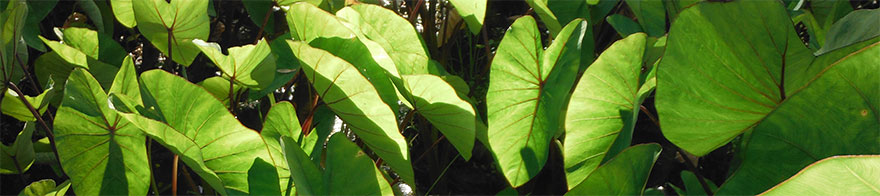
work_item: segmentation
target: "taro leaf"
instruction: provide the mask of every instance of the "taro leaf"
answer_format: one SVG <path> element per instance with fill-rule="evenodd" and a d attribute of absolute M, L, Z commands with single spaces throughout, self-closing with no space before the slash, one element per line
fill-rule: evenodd
<path fill-rule="evenodd" d="M 611 10 L 615 8 L 620 2 L 620 0 L 592 0 L 593 1 L 598 1 L 590 10 L 590 17 L 591 21 L 588 22 L 593 25 L 597 25 L 603 23 L 605 18 Z M 591 0 L 587 0 L 589 4 Z"/>
<path fill-rule="evenodd" d="M 109 91 L 109 93 L 114 94 L 121 94 L 126 96 L 134 100 L 137 105 L 142 105 L 141 99 L 140 92 L 137 79 L 137 71 L 134 65 L 133 60 L 131 56 L 126 56 L 117 74 Z"/>
<path fill-rule="evenodd" d="M 680 12 L 693 5 L 703 0 L 664 0 L 664 6 L 669 17 L 669 21 L 675 21 L 678 16 Z"/>
<path fill-rule="evenodd" d="M 298 61 L 294 58 L 290 49 L 285 41 L 273 41 L 269 43 L 272 53 L 272 55 L 275 60 L 275 65 L 276 69 L 274 73 L 274 79 L 268 86 L 258 91 L 249 91 L 249 98 L 253 99 L 257 99 L 273 92 L 290 81 L 298 72 L 299 66 Z M 274 39 L 276 40 L 285 40 L 290 39 L 290 34 L 286 33 Z"/>
<path fill-rule="evenodd" d="M 42 52 L 46 51 L 45 45 L 41 42 L 38 36 L 41 32 L 40 31 L 40 25 L 35 25 L 40 23 L 54 8 L 58 1 L 56 0 L 44 0 L 40 1 L 28 1 L 27 4 L 28 8 L 28 12 L 25 24 L 33 24 L 31 25 L 24 25 L 22 30 L 23 36 L 28 45 L 33 48 Z"/>
<path fill-rule="evenodd" d="M 499 46 L 495 57 L 492 61 L 489 89 L 487 95 L 488 134 L 489 146 L 500 166 L 501 171 L 514 188 L 522 185 L 537 174 L 547 160 L 551 138 L 562 131 L 562 120 L 567 103 L 570 90 L 574 82 L 580 62 L 580 41 L 587 28 L 586 23 L 579 19 L 572 21 L 562 30 L 545 52 L 534 18 L 527 16 L 517 19 L 506 33 Z"/>
<path fill-rule="evenodd" d="M 880 155 L 867 155 L 855 156 L 851 155 L 849 156 L 836 156 L 824 159 L 811 164 L 787 180 L 781 183 L 761 194 L 762 195 L 873 195 L 880 194 L 880 169 L 878 169 L 877 164 L 880 160 Z"/>
<path fill-rule="evenodd" d="M 64 97 L 55 117 L 54 126 L 56 145 L 64 148 L 58 148 L 61 166 L 70 178 L 76 194 L 81 195 L 141 195 L 146 194 L 149 187 L 150 171 L 146 155 L 145 139 L 141 131 L 109 108 L 107 95 L 95 79 L 85 69 L 75 69 L 70 75 L 65 87 Z"/>
<path fill-rule="evenodd" d="M 434 125 L 437 129 L 441 131 L 466 160 L 470 159 L 475 137 L 476 119 L 474 110 L 470 103 L 458 97 L 453 88 L 441 78 L 437 76 L 426 74 L 408 75 L 403 76 L 406 87 L 412 95 L 409 98 L 413 104 L 414 109 Z"/>
<path fill-rule="evenodd" d="M 71 27 L 63 30 L 63 40 L 65 44 L 77 49 L 86 55 L 93 58 L 111 65 L 119 65 L 127 54 L 124 48 L 115 41 L 109 36 L 90 29 L 75 27 Z"/>
<path fill-rule="evenodd" d="M 639 80 L 646 37 L 645 33 L 636 33 L 616 42 L 607 49 L 582 75 L 572 95 L 565 119 L 564 161 L 567 181 L 570 189 L 577 185 L 602 163 L 615 155 L 630 145 L 640 103 L 638 99 Z"/>
<path fill-rule="evenodd" d="M 294 172 L 289 169 L 303 169 L 298 165 L 293 165 L 297 167 L 289 167 L 290 163 L 290 159 L 300 157 L 288 157 L 292 155 L 284 153 L 285 149 L 282 141 L 282 137 L 293 138 L 301 144 L 303 140 L 300 125 L 296 115 L 296 111 L 291 103 L 286 101 L 277 103 L 273 105 L 267 114 L 260 134 L 266 144 L 271 150 L 272 157 L 286 158 L 288 164 L 280 165 L 278 169 L 278 175 L 285 179 L 290 179 Z M 304 191 L 298 184 L 296 183 L 297 191 Z M 288 188 L 283 186 L 281 192 L 286 192 Z M 308 161 L 308 155 L 305 155 L 306 159 Z M 294 182 L 299 182 L 295 180 Z"/>
<path fill-rule="evenodd" d="M 289 137 L 281 136 L 282 146 L 289 166 L 291 166 L 290 175 L 296 186 L 297 195 L 326 195 L 322 177 L 322 172 L 309 158 L 309 157 L 298 144 Z"/>
<path fill-rule="evenodd" d="M 659 37 L 666 33 L 666 12 L 662 0 L 626 0 L 627 5 L 629 6 L 644 31 L 650 36 Z"/>
<path fill-rule="evenodd" d="M 583 182 L 576 186 L 565 195 L 641 195 L 646 184 L 653 165 L 661 151 L 661 146 L 655 143 L 649 144 L 642 144 L 629 147 L 594 171 Z"/>
<path fill-rule="evenodd" d="M 20 95 L 11 89 L 6 89 L 4 98 L 0 104 L 3 106 L 0 110 L 4 114 L 15 118 L 21 121 L 32 122 L 37 120 L 27 106 L 20 100 Z M 36 109 L 41 116 L 48 108 L 49 103 L 55 93 L 54 86 L 54 82 L 50 79 L 44 91 L 40 94 L 36 96 L 30 96 L 24 95 L 29 104 Z"/>
<path fill-rule="evenodd" d="M 461 16 L 467 24 L 470 31 L 474 34 L 478 34 L 481 30 L 485 16 L 486 10 L 486 5 L 488 0 L 451 0 L 450 3 L 454 6 L 456 10 Z"/>
<path fill-rule="evenodd" d="M 130 28 L 134 28 L 137 24 L 133 10 L 132 5 L 132 0 L 116 0 L 109 2 L 112 8 L 113 13 L 117 21 L 124 26 Z"/>
<path fill-rule="evenodd" d="M 393 111 L 389 106 L 383 103 L 375 89 L 351 64 L 323 50 L 313 48 L 302 42 L 296 41 L 287 41 L 291 49 L 303 66 L 303 73 L 312 83 L 324 103 L 338 115 L 364 142 L 368 146 L 375 152 L 397 172 L 405 182 L 414 182 L 413 172 L 408 153 L 406 142 L 398 130 L 397 122 Z"/>
<path fill-rule="evenodd" d="M 557 17 L 550 8 L 548 8 L 546 0 L 526 0 L 527 4 L 532 8 L 539 17 L 541 21 L 546 27 L 549 31 L 551 36 L 555 36 L 561 31 L 562 27 Z"/>
<path fill-rule="evenodd" d="M 853 6 L 848 2 L 844 1 L 822 0 L 811 0 L 809 6 L 810 10 L 822 29 L 828 30 L 831 25 L 849 13 L 853 12 Z"/>
<path fill-rule="evenodd" d="M 323 183 L 327 189 L 326 193 L 329 195 L 393 195 L 392 189 L 383 175 L 378 169 L 370 158 L 356 145 L 347 139 L 344 134 L 333 134 L 329 139 L 326 156 L 326 167 L 323 177 Z"/>
<path fill-rule="evenodd" d="M 331 53 L 354 65 L 360 73 L 366 77 L 375 88 L 384 102 L 389 105 L 398 106 L 398 99 L 396 89 L 392 83 L 391 79 L 399 80 L 398 71 L 389 56 L 379 44 L 369 40 L 361 33 L 348 28 L 351 24 L 343 21 L 335 16 L 307 3 L 298 3 L 291 6 L 288 15 L 288 23 L 295 39 L 308 42 L 311 46 Z M 350 8 L 340 12 L 353 12 Z"/>
<path fill-rule="evenodd" d="M 223 54 L 219 45 L 213 42 L 209 43 L 199 39 L 192 41 L 208 58 L 212 60 L 223 73 L 233 81 L 240 84 L 257 89 L 267 86 L 273 80 L 275 67 L 274 68 L 274 59 L 267 59 L 271 52 L 271 50 L 265 39 L 261 39 L 256 45 L 248 45 L 228 48 L 228 55 Z M 263 64 L 264 61 L 271 61 L 273 64 Z M 270 66 L 266 68 L 260 66 Z"/>
<path fill-rule="evenodd" d="M 586 21 L 590 21 L 590 2 L 583 0 L 547 0 L 547 7 L 557 16 L 559 24 L 567 23 L 577 18 L 582 18 Z M 595 3 L 591 4 L 595 6 Z"/>
<path fill-rule="evenodd" d="M 409 22 L 392 11 L 377 5 L 363 4 L 357 4 L 350 7 L 353 11 L 341 11 L 337 13 L 337 16 L 344 19 L 361 31 L 367 38 L 377 43 L 384 49 L 393 61 L 400 75 L 419 74 L 438 73 L 435 67 L 432 67 L 424 41 L 421 39 L 419 34 Z"/>
<path fill-rule="evenodd" d="M 876 28 L 880 25 L 880 10 L 876 9 L 864 10 L 858 10 L 854 11 L 842 18 L 828 29 L 825 42 L 819 50 L 813 54 L 820 55 L 853 44 L 867 40 L 875 37 L 880 36 L 880 28 Z"/>
<path fill-rule="evenodd" d="M 24 126 L 23 130 L 19 132 L 11 146 L 0 144 L 2 151 L 0 155 L 0 173 L 5 174 L 24 174 L 31 166 L 34 162 L 35 158 L 35 153 L 32 138 L 35 127 L 34 122 L 27 122 Z"/>
<path fill-rule="evenodd" d="M 13 0 L 7 2 L 6 8 L 0 15 L 0 44 L 0 73 L 0 90 L 5 90 L 8 82 L 16 82 L 23 76 L 21 68 L 26 66 L 19 63 L 26 63 L 28 56 L 27 46 L 22 36 L 22 31 L 27 13 L 27 7 L 24 0 Z M 5 3 L 0 1 L 0 4 Z"/>
<path fill-rule="evenodd" d="M 230 83 L 228 79 L 219 76 L 215 76 L 206 79 L 198 83 L 198 85 L 204 88 L 216 98 L 224 105 L 228 105 L 229 101 L 229 96 L 230 86 L 229 88 Z M 235 93 L 239 93 L 240 91 L 244 90 L 241 86 L 236 84 L 232 84 L 234 89 L 232 89 Z"/>
<path fill-rule="evenodd" d="M 819 57 L 813 62 L 823 62 L 826 56 L 835 56 L 837 52 L 848 55 L 836 61 L 824 70 L 822 75 L 813 78 L 808 86 L 799 88 L 774 111 L 757 124 L 754 129 L 743 136 L 740 152 L 743 156 L 741 164 L 718 190 L 717 194 L 756 194 L 768 189 L 793 175 L 800 169 L 814 162 L 827 157 L 845 154 L 880 154 L 880 122 L 880 89 L 876 88 L 880 85 L 880 64 L 875 63 L 880 59 L 880 39 L 870 40 L 871 45 L 861 48 L 855 52 L 851 52 L 846 48 Z"/>
<path fill-rule="evenodd" d="M 43 195 L 46 196 L 65 196 L 70 187 L 70 180 L 67 180 L 62 183 L 46 194 Z"/>
<path fill-rule="evenodd" d="M 139 31 L 159 50 L 167 56 L 171 56 L 174 61 L 183 65 L 189 66 L 200 52 L 198 48 L 191 42 L 197 39 L 207 40 L 210 29 L 209 22 L 209 18 L 207 14 L 207 6 L 210 0 L 175 0 L 168 3 L 164 0 L 135 0 L 132 4 Z"/>
<path fill-rule="evenodd" d="M 829 64 L 810 64 L 813 57 L 798 37 L 785 10 L 777 1 L 737 1 L 733 2 L 704 2 L 687 9 L 680 14 L 670 30 L 666 51 L 657 73 L 656 106 L 664 135 L 674 144 L 697 156 L 702 156 L 723 145 L 738 135 L 749 130 L 759 123 L 793 92 L 808 83 L 807 79 L 814 77 Z"/>
<path fill-rule="evenodd" d="M 118 61 L 113 57 L 106 57 L 110 62 L 99 61 L 98 58 L 102 58 L 101 48 L 101 44 L 95 45 L 93 40 L 101 40 L 100 36 L 88 36 L 95 31 L 83 29 L 83 31 L 73 30 L 74 35 L 82 33 L 83 36 L 68 36 L 72 39 L 71 43 L 79 43 L 75 45 L 67 45 L 57 41 L 51 41 L 40 36 L 41 40 L 52 49 L 55 54 L 62 59 L 65 63 L 59 62 L 51 53 L 41 56 L 36 63 L 38 75 L 53 75 L 64 76 L 69 75 L 70 71 L 76 67 L 88 69 L 97 79 L 104 90 L 108 90 L 119 68 L 118 66 L 122 61 L 125 55 L 124 50 L 118 49 L 115 51 L 123 51 L 122 56 L 118 56 Z M 106 47 L 109 48 L 122 48 L 111 39 L 109 43 L 117 47 Z M 58 82 L 63 83 L 68 78 L 61 78 Z M 49 72 L 47 73 L 39 74 L 41 69 Z M 46 62 L 40 62 L 39 60 L 45 57 Z M 100 42 L 104 44 L 109 42 Z"/>
<path fill-rule="evenodd" d="M 176 154 L 180 155 L 181 160 L 202 178 L 209 185 L 221 194 L 249 194 L 248 171 L 256 158 L 260 158 L 280 169 L 284 163 L 283 157 L 273 157 L 270 152 L 277 149 L 269 149 L 258 133 L 245 127 L 232 116 L 217 99 L 197 85 L 188 82 L 184 79 L 160 70 L 151 70 L 141 74 L 140 87 L 145 107 L 154 109 L 157 116 L 153 119 L 136 114 L 118 112 L 153 139 Z M 281 178 L 278 186 L 287 186 L 287 179 Z M 175 97 L 186 97 L 186 99 L 172 99 Z"/>
<path fill-rule="evenodd" d="M 642 30 L 638 23 L 627 17 L 619 14 L 614 14 L 607 17 L 606 20 L 618 33 L 620 36 L 624 37 L 628 36 L 633 33 L 642 32 Z"/>
<path fill-rule="evenodd" d="M 77 0 L 77 6 L 86 14 L 89 19 L 95 26 L 99 31 L 104 32 L 108 32 L 112 33 L 112 23 L 108 24 L 110 29 L 105 28 L 105 24 L 103 18 L 102 13 L 99 7 L 94 0 Z"/>
<path fill-rule="evenodd" d="M 253 162 L 248 172 L 248 183 L 250 192 L 249 195 L 283 195 L 282 189 L 278 186 L 279 182 L 279 174 L 275 165 L 267 162 L 261 158 L 257 157 Z M 286 185 L 282 185 L 284 188 L 286 191 Z M 289 180 L 289 176 L 284 178 Z M 284 171 L 287 172 L 286 168 Z"/>

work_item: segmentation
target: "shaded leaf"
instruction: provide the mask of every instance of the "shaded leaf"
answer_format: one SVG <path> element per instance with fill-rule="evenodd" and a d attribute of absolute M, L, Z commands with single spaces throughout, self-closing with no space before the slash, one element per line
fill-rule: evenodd
<path fill-rule="evenodd" d="M 35 127 L 34 122 L 29 122 L 24 125 L 23 130 L 19 132 L 11 146 L 0 144 L 0 147 L 2 151 L 0 155 L 0 173 L 5 174 L 23 174 L 29 170 L 35 159 L 35 153 L 32 138 Z"/>
<path fill-rule="evenodd" d="M 467 24 L 468 28 L 472 34 L 476 35 L 480 32 L 482 27 L 486 11 L 487 0 L 452 0 L 448 2 L 450 2 L 455 8 L 460 15 Z"/>
<path fill-rule="evenodd" d="M 653 165 L 661 151 L 661 146 L 655 143 L 643 144 L 633 146 L 626 149 L 616 156 L 601 166 L 581 183 L 565 194 L 567 195 L 641 195 L 646 184 Z"/>
<path fill-rule="evenodd" d="M 826 35 L 825 42 L 819 50 L 813 54 L 821 55 L 837 49 L 870 39 L 875 37 L 880 36 L 880 29 L 874 27 L 880 26 L 880 10 L 876 9 L 865 9 L 853 11 L 842 18 L 828 29 Z"/>
<path fill-rule="evenodd" d="M 327 189 L 326 193 L 329 195 L 393 195 L 392 190 L 388 182 L 369 157 L 356 145 L 350 141 L 342 134 L 333 134 L 328 141 L 326 167 L 323 175 L 324 183 Z"/>
<path fill-rule="evenodd" d="M 470 103 L 459 98 L 454 89 L 444 80 L 437 76 L 425 74 L 419 75 L 406 75 L 402 77 L 406 83 L 406 88 L 412 93 L 409 99 L 416 111 L 423 116 L 434 125 L 437 129 L 441 131 L 465 159 L 469 161 L 474 143 L 476 125 L 475 122 L 476 118 L 474 110 Z"/>

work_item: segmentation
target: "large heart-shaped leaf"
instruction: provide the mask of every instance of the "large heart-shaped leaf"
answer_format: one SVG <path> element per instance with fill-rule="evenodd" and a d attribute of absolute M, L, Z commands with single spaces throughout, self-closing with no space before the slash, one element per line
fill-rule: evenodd
<path fill-rule="evenodd" d="M 175 0 L 168 3 L 164 0 L 134 0 L 132 4 L 137 25 L 140 32 L 159 50 L 167 56 L 171 56 L 172 60 L 188 67 L 199 53 L 199 49 L 191 42 L 197 39 L 207 40 L 210 30 L 209 23 L 209 18 L 207 14 L 207 7 L 210 0 Z"/>
<path fill-rule="evenodd" d="M 478 34 L 481 30 L 486 12 L 486 8 L 487 0 L 451 0 L 450 3 L 454 6 L 456 10 L 461 16 L 467 24 L 470 31 L 474 34 Z"/>
<path fill-rule="evenodd" d="M 199 39 L 193 40 L 193 42 L 208 58 L 212 60 L 223 73 L 231 80 L 249 87 L 253 87 L 258 89 L 266 86 L 273 81 L 275 66 L 262 63 L 265 61 L 274 61 L 274 59 L 265 59 L 270 55 L 271 49 L 263 38 L 256 44 L 228 48 L 228 55 L 222 53 L 220 46 L 216 43 L 208 43 Z M 264 68 L 260 65 L 269 66 Z"/>
<path fill-rule="evenodd" d="M 738 1 L 734 2 L 704 2 L 687 9 L 680 14 L 670 30 L 665 56 L 658 68 L 656 104 L 664 135 L 674 144 L 700 157 L 723 145 L 738 135 L 752 128 L 761 121 L 795 90 L 807 84 L 806 79 L 811 78 L 829 64 L 811 63 L 813 57 L 798 37 L 785 10 L 778 1 Z"/>
<path fill-rule="evenodd" d="M 551 45 L 544 52 L 540 35 L 534 18 L 528 16 L 517 19 L 504 36 L 492 61 L 489 87 L 487 95 L 487 104 L 489 147 L 493 152 L 503 174 L 514 187 L 520 186 L 536 175 L 546 162 L 552 137 L 562 133 L 561 117 L 568 100 L 569 92 L 574 82 L 580 62 L 580 41 L 586 30 L 586 23 L 579 19 L 571 22 L 562 30 Z"/>
<path fill-rule="evenodd" d="M 70 178 L 75 192 L 80 195 L 114 195 L 118 194 L 127 195 L 139 195 L 146 194 L 149 187 L 150 171 L 146 153 L 145 139 L 141 131 L 127 120 L 119 116 L 108 105 L 108 97 L 95 78 L 84 69 L 76 69 L 70 75 L 65 87 L 64 97 L 55 117 L 54 126 L 55 139 L 62 168 Z"/>
<path fill-rule="evenodd" d="M 838 60 L 829 66 L 807 86 L 796 91 L 751 131 L 744 134 L 738 146 L 743 161 L 739 166 L 719 189 L 717 194 L 756 194 L 767 189 L 793 175 L 800 169 L 811 163 L 830 156 L 849 154 L 880 154 L 880 113 L 880 89 L 876 88 L 880 85 L 880 64 L 875 63 L 880 59 L 880 39 L 873 39 L 866 48 L 863 43 L 852 46 L 861 49 L 852 53 L 847 52 L 850 47 L 830 53 L 849 53 L 846 57 Z M 821 56 L 814 62 L 821 62 L 825 56 Z"/>
<path fill-rule="evenodd" d="M 880 160 L 880 155 L 864 155 L 862 156 L 837 156 L 821 160 L 811 164 L 787 180 L 781 183 L 761 194 L 762 195 L 873 195 L 880 194 L 880 169 L 878 169 L 877 164 Z"/>
<path fill-rule="evenodd" d="M 578 184 L 592 172 L 602 161 L 614 156 L 630 145 L 640 103 L 638 99 L 639 80 L 641 73 L 642 57 L 644 53 L 646 35 L 642 33 L 637 33 L 615 43 L 606 50 L 582 75 L 572 95 L 565 119 L 566 132 L 563 149 L 566 177 L 569 187 L 573 187 Z"/>
<path fill-rule="evenodd" d="M 221 194 L 249 194 L 249 172 L 256 158 L 260 158 L 282 170 L 286 164 L 282 157 L 273 157 L 271 151 L 277 150 L 268 147 L 258 133 L 245 127 L 232 116 L 217 99 L 200 87 L 181 78 L 161 70 L 151 70 L 141 74 L 140 89 L 146 111 L 141 110 L 141 114 L 153 117 L 153 119 L 138 114 L 118 112 L 149 136 L 176 154 L 209 185 Z M 287 178 L 280 178 L 278 186 L 287 186 Z M 173 97 L 187 97 L 184 101 Z"/>
<path fill-rule="evenodd" d="M 582 182 L 565 195 L 641 195 L 646 184 L 653 165 L 661 151 L 660 145 L 654 143 L 650 144 L 642 144 L 629 147 L 597 169 Z"/>
<path fill-rule="evenodd" d="M 376 90 L 358 71 L 353 65 L 323 50 L 313 48 L 302 42 L 296 41 L 288 41 L 292 51 L 302 64 L 304 74 L 311 82 L 325 104 L 337 114 L 363 141 L 398 173 L 404 181 L 412 183 L 414 180 L 412 168 L 409 158 L 407 143 L 399 132 L 396 119 L 394 113 L 389 106 L 382 102 Z"/>

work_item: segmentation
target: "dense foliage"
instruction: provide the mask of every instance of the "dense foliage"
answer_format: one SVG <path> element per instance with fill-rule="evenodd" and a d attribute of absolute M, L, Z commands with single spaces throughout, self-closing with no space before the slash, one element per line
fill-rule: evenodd
<path fill-rule="evenodd" d="M 111 1 L 1 0 L 0 11 L 0 112 L 0 154 L 1 194 L 44 195 L 148 195 L 171 194 L 222 195 L 398 195 L 459 194 L 682 195 L 880 195 L 880 13 L 877 1 L 775 0 L 758 1 L 644 0 L 535 0 L 515 1 L 461 0 L 117 0 Z"/>

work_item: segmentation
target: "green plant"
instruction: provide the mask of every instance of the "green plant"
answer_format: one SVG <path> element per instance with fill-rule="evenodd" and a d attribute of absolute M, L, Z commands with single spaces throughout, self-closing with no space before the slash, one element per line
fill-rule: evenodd
<path fill-rule="evenodd" d="M 880 152 L 880 98 L 880 11 L 845 1 L 799 1 L 583 0 L 526 0 L 509 6 L 486 0 L 406 1 L 277 0 L 245 1 L 175 0 L 78 1 L 74 2 L 0 0 L 0 72 L 2 77 L 0 169 L 4 182 L 3 194 L 40 195 L 100 195 L 194 194 L 201 195 L 299 195 L 530 194 L 604 195 L 823 194 L 880 194 L 877 165 Z"/>

